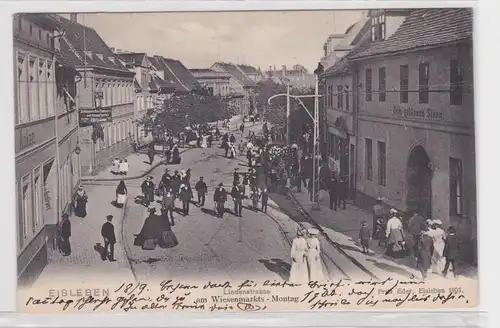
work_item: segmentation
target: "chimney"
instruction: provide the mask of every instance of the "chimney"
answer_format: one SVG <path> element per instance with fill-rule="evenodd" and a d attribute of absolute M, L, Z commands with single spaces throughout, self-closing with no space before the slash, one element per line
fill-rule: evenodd
<path fill-rule="evenodd" d="M 70 21 L 75 22 L 76 24 L 77 20 L 77 14 L 75 13 L 71 13 L 70 16 Z"/>

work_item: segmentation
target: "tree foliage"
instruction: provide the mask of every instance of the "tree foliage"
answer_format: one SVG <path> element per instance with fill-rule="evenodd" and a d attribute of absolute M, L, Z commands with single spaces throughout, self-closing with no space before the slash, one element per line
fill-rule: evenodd
<path fill-rule="evenodd" d="M 213 96 L 202 90 L 197 90 L 188 94 L 174 95 L 169 98 L 165 95 L 156 95 L 154 99 L 154 108 L 148 111 L 142 118 L 138 120 L 138 123 L 143 126 L 146 133 L 152 133 L 155 139 L 159 139 L 166 133 L 174 135 L 184 130 L 184 128 L 189 126 L 211 122 L 229 118 L 237 113 L 237 103 L 230 97 Z"/>
<path fill-rule="evenodd" d="M 263 113 L 265 119 L 278 128 L 286 133 L 286 96 L 277 97 L 271 100 L 271 104 L 266 103 L 271 96 L 278 94 L 286 93 L 286 85 L 276 83 L 270 79 L 259 82 L 259 87 L 256 99 L 259 112 Z M 299 140 L 305 125 L 313 123 L 311 118 L 297 99 L 290 98 L 290 119 L 291 141 L 295 141 Z M 291 87 L 290 95 L 310 95 L 314 94 L 314 90 L 308 89 L 300 89 Z M 314 98 L 301 98 L 303 103 L 313 116 L 314 114 Z"/>

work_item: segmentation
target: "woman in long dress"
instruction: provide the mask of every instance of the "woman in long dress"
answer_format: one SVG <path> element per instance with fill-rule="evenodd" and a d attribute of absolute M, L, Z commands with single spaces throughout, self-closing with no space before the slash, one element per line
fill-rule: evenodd
<path fill-rule="evenodd" d="M 122 179 L 116 189 L 116 202 L 117 206 L 121 208 L 125 204 L 127 192 L 127 188 L 123 179 Z"/>
<path fill-rule="evenodd" d="M 433 220 L 431 228 L 431 235 L 433 243 L 433 249 L 431 261 L 432 265 L 432 273 L 441 273 L 443 272 L 446 261 L 444 257 L 444 252 L 446 235 L 445 231 L 441 227 L 442 222 L 439 220 Z"/>
<path fill-rule="evenodd" d="M 320 242 L 317 236 L 319 232 L 317 229 L 309 229 L 308 232 L 307 244 L 308 248 L 307 255 L 307 261 L 309 268 L 309 281 L 321 281 L 325 280 L 324 277 L 322 265 L 320 256 L 321 252 L 320 247 Z"/>
<path fill-rule="evenodd" d="M 88 197 L 82 185 L 80 185 L 75 195 L 74 205 L 75 207 L 74 212 L 77 217 L 81 217 L 82 218 L 86 217 L 87 213 L 86 209 L 86 205 L 88 201 Z"/>
<path fill-rule="evenodd" d="M 304 237 L 304 232 L 301 228 L 297 232 L 297 236 L 293 239 L 291 250 L 291 268 L 290 273 L 289 282 L 294 283 L 306 283 L 309 281 L 308 274 L 308 269 L 306 260 L 307 252 L 307 243 Z"/>
<path fill-rule="evenodd" d="M 433 252 L 433 242 L 429 232 L 428 224 L 426 222 L 422 224 L 421 236 L 417 245 L 417 266 L 422 275 L 422 279 L 426 279 L 429 270 L 431 266 L 431 256 Z"/>
<path fill-rule="evenodd" d="M 386 254 L 394 258 L 399 257 L 404 249 L 405 238 L 403 231 L 403 225 L 399 217 L 398 211 L 394 209 L 390 209 L 390 213 L 392 217 L 388 220 L 386 228 L 386 236 L 388 239 L 387 252 L 386 250 Z"/>

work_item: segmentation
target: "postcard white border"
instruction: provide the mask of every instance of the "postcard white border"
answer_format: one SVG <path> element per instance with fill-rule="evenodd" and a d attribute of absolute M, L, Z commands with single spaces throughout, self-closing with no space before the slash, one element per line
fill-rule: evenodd
<path fill-rule="evenodd" d="M 477 310 L 488 312 L 489 326 L 500 327 L 498 301 L 500 293 L 500 283 L 495 281 L 500 270 L 497 240 L 500 230 L 498 200 L 500 182 L 498 168 L 500 146 L 495 144 L 500 126 L 500 112 L 497 108 L 498 104 L 499 49 L 500 29 L 497 22 L 500 17 L 500 0 L 459 1 L 314 1 L 309 1 L 87 1 L 14 1 L 0 2 L 0 34 L 4 45 L 0 57 L 4 67 L 4 74 L 0 77 L 3 95 L 0 99 L 2 114 L 0 121 L 1 149 L 4 160 L 0 174 L 0 179 L 3 183 L 0 189 L 0 201 L 3 217 L 0 242 L 0 249 L 4 250 L 0 282 L 1 286 L 0 311 L 5 312 L 15 311 L 16 285 L 17 280 L 15 243 L 16 233 L 14 180 L 15 172 L 13 156 L 14 152 L 14 127 L 12 63 L 12 22 L 11 15 L 16 12 L 27 12 L 130 11 L 204 11 L 240 10 L 321 9 L 355 9 L 379 7 L 453 7 L 472 6 L 476 8 L 474 29 L 475 83 L 476 137 L 477 141 L 478 175 L 479 224 L 478 235 L 480 255 L 479 279 L 480 283 L 481 303 Z M 231 316 L 236 320 L 228 322 L 230 326 L 243 325 L 299 325 L 312 324 L 321 318 L 314 318 L 304 313 L 306 319 L 298 321 L 294 319 L 282 321 L 283 314 L 272 315 L 266 313 L 267 322 L 241 321 L 242 316 Z M 130 320 L 124 317 L 107 316 L 86 320 L 90 325 L 104 324 L 125 326 L 132 322 L 138 325 L 143 322 L 139 314 L 136 319 Z M 79 324 L 74 317 L 52 322 L 64 325 Z M 0 321 L 0 326 L 16 324 L 10 321 L 9 316 Z M 336 326 L 340 321 L 346 325 L 344 319 L 330 324 Z M 211 324 L 220 326 L 221 322 L 217 320 Z M 345 315 L 336 314 L 339 319 Z M 47 324 L 40 321 L 34 321 L 40 324 Z M 206 325 L 211 323 L 202 319 Z M 147 314 L 151 321 L 151 314 Z"/>

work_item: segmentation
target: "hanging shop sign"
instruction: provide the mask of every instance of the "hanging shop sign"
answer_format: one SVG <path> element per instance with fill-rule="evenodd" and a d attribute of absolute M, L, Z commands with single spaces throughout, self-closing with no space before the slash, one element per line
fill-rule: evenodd
<path fill-rule="evenodd" d="M 400 116 L 408 118 L 422 119 L 427 120 L 445 120 L 444 115 L 442 112 L 428 108 L 418 109 L 411 107 L 406 107 L 398 106 L 394 105 L 392 111 L 393 115 Z"/>
<path fill-rule="evenodd" d="M 98 109 L 79 109 L 79 122 L 80 126 L 90 125 L 97 123 L 107 123 L 112 122 L 112 108 L 100 108 Z"/>

